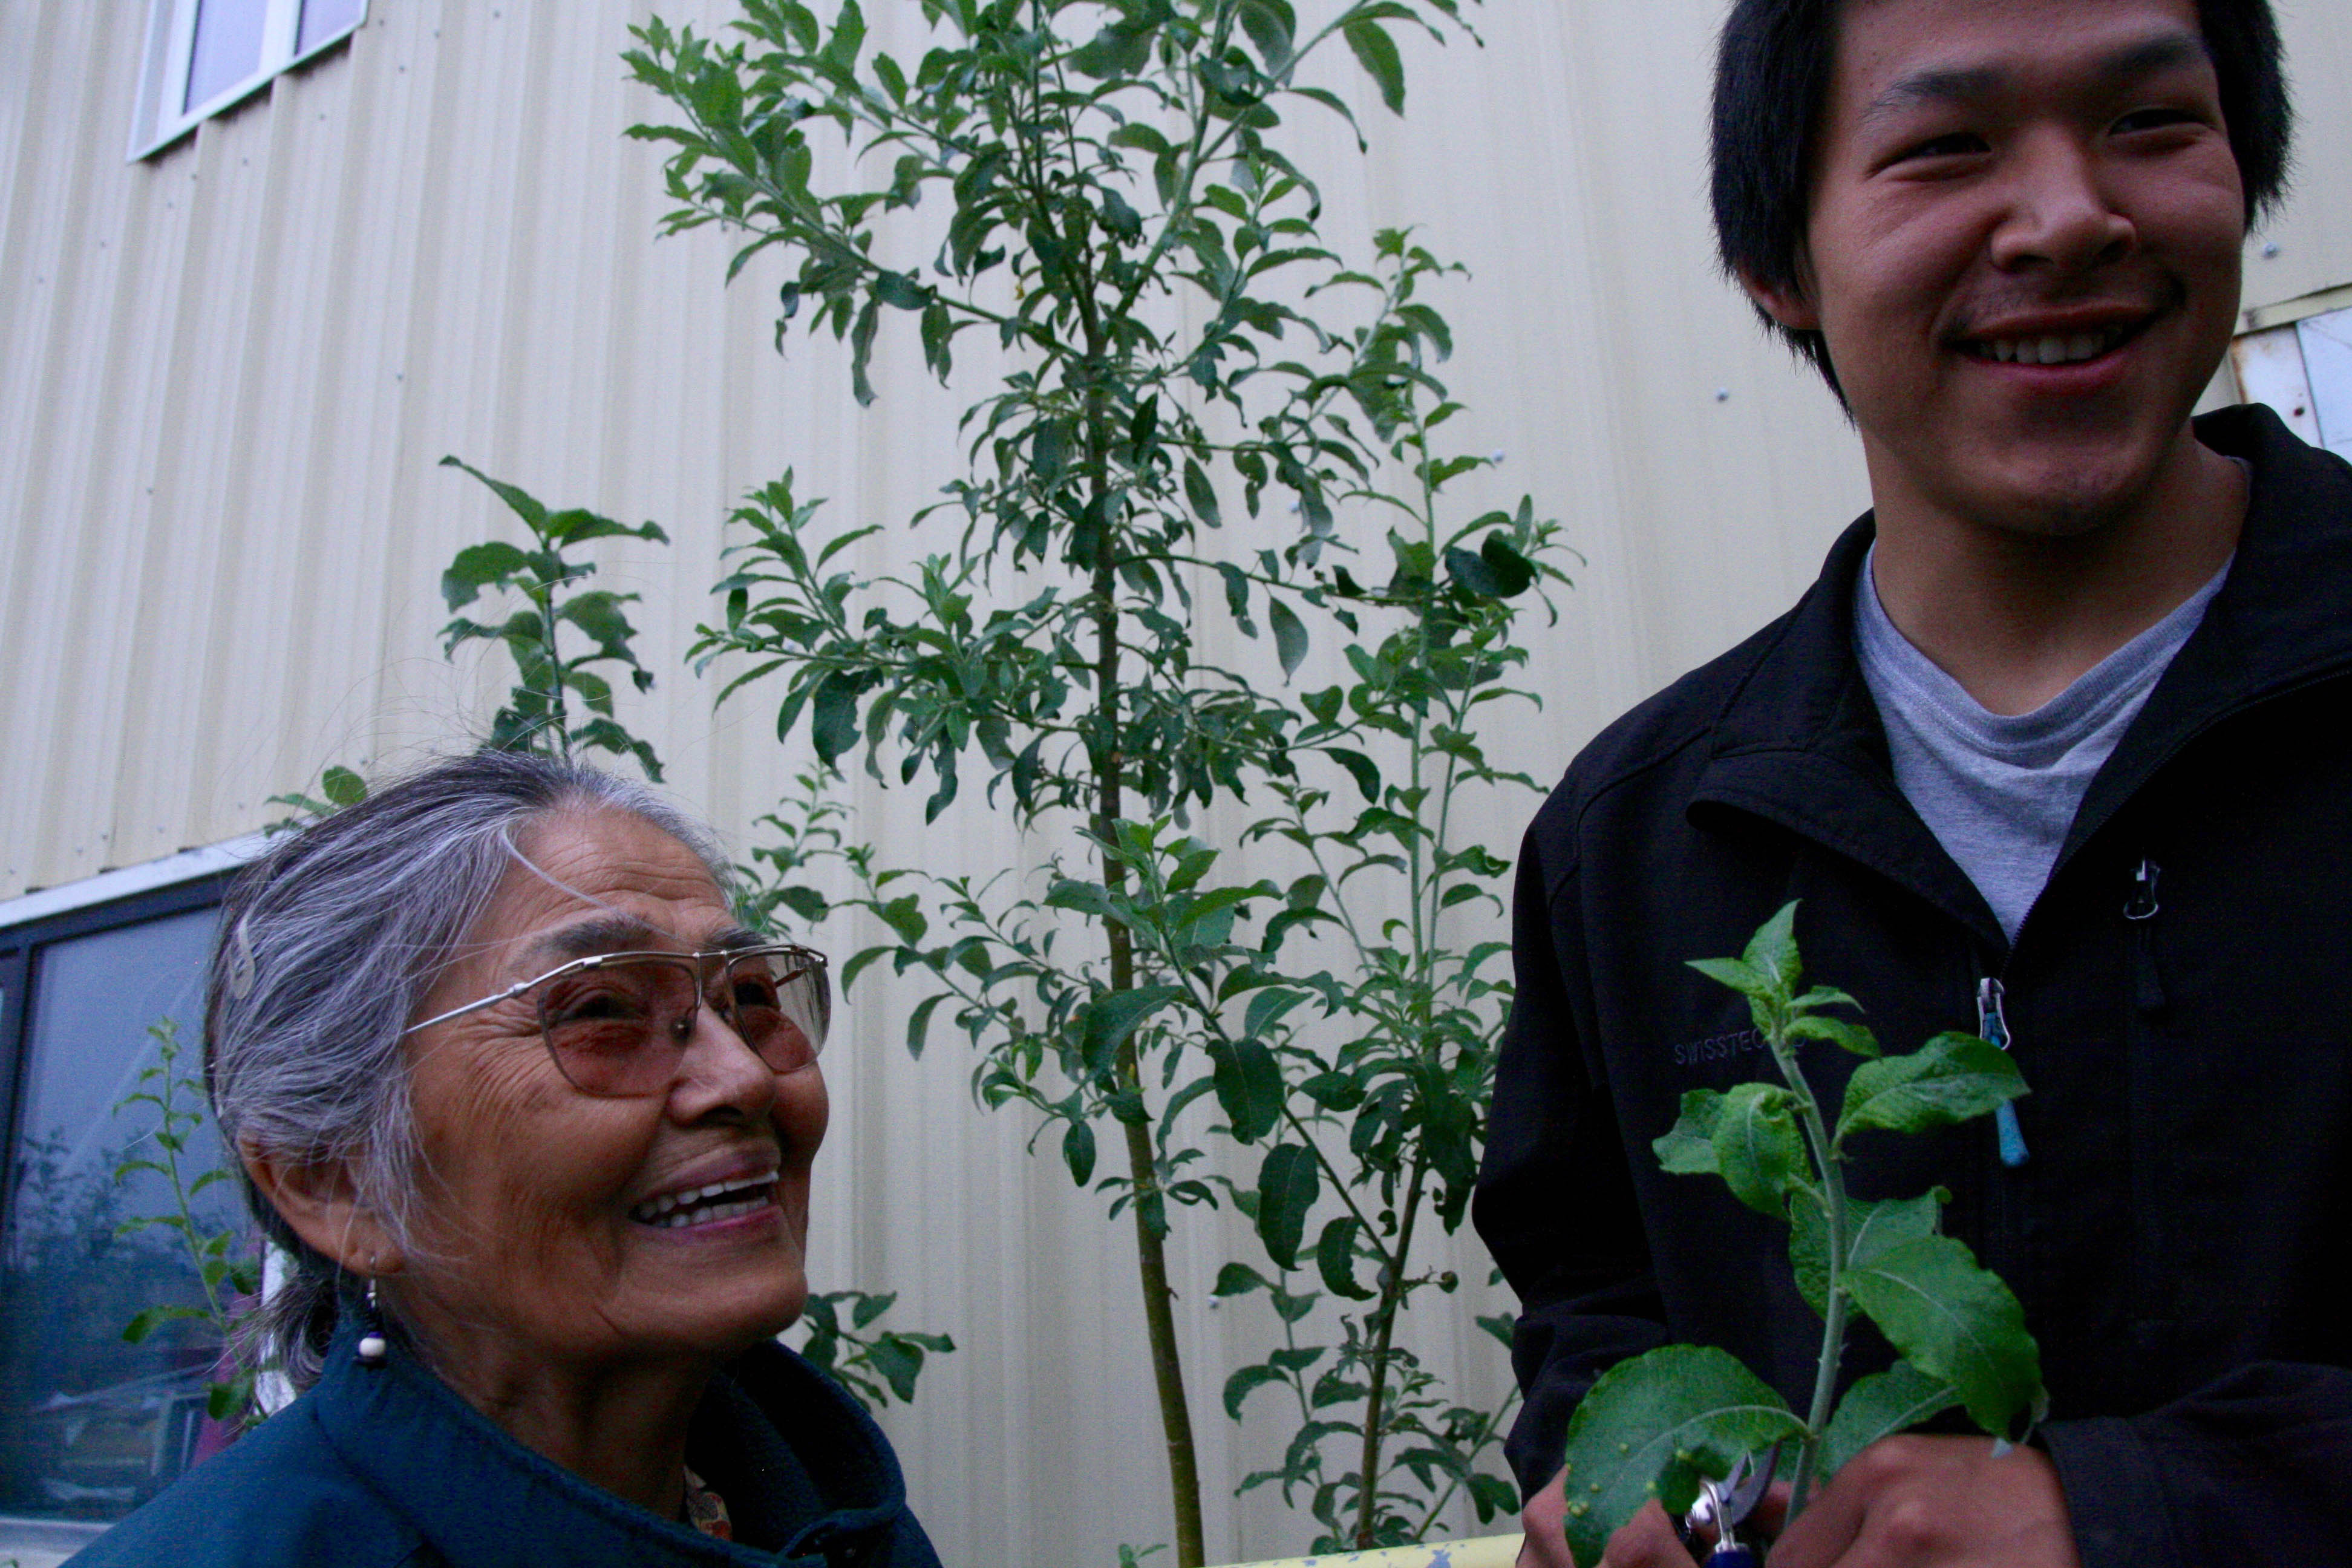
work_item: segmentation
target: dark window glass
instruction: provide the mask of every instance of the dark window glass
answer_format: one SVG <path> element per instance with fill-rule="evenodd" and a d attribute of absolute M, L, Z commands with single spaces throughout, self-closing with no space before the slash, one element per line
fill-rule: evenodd
<path fill-rule="evenodd" d="M 171 1228 L 124 1229 L 129 1221 L 177 1212 L 170 1182 L 150 1170 L 116 1175 L 125 1159 L 162 1160 L 153 1105 L 121 1106 L 160 1057 L 150 1026 L 171 1020 L 183 1050 L 178 1068 L 191 1079 L 200 1073 L 200 990 L 215 911 L 201 909 L 49 942 L 33 951 L 20 1063 L 5 1234 L 0 1237 L 0 1513 L 98 1520 L 120 1519 L 225 1436 L 205 1419 L 205 1387 L 220 1361 L 217 1336 L 201 1321 L 167 1322 L 137 1345 L 124 1342 L 123 1331 L 141 1311 L 162 1304 L 200 1305 L 203 1290 L 183 1238 Z M 215 1182 L 194 1201 L 199 1221 L 219 1226 L 241 1209 L 233 1183 Z M 208 1118 L 180 1155 L 184 1184 L 220 1163 Z M 182 1105 L 199 1106 L 194 1089 L 182 1090 Z"/>

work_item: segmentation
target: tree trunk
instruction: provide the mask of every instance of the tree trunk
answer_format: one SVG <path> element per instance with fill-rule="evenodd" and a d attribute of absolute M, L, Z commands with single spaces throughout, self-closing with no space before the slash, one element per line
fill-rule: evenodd
<path fill-rule="evenodd" d="M 1203 1568 L 1205 1551 L 1197 1457 L 1186 1397 L 1162 1232 L 1152 1224 L 1155 1215 L 1165 1224 L 1165 1206 L 1159 1189 L 1149 1119 L 1122 1122 L 1132 1184 L 1130 1194 L 1148 1336 L 1166 1443 L 1175 1533 L 1176 1568 Z M 1118 747 L 1118 632 L 1115 574 L 1108 566 L 1094 574 L 1099 609 L 1096 700 L 1103 721 L 1097 760 L 1097 832 L 1108 839 L 1123 809 L 1123 767 Z M 1131 932 L 1114 922 L 1107 926 L 1110 963 L 1109 989 L 1114 993 L 1133 990 L 1135 975 Z M 1119 1047 L 1116 1068 L 1122 1088 L 1141 1100 L 1143 1083 L 1138 1049 L 1131 1036 Z M 1105 886 L 1116 893 L 1125 886 L 1127 869 L 1106 853 L 1104 863 Z"/>

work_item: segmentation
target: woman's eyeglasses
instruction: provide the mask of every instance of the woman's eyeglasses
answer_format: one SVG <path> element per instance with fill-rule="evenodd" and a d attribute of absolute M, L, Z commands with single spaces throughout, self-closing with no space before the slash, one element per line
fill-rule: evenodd
<path fill-rule="evenodd" d="M 602 1098 L 637 1098 L 664 1093 L 674 1079 L 677 1063 L 706 1001 L 772 1071 L 784 1075 L 813 1064 L 825 1039 L 831 1013 L 826 959 L 814 951 L 786 942 L 697 952 L 624 952 L 589 956 L 411 1026 L 405 1035 L 515 997 L 530 995 L 535 1003 L 546 1047 L 567 1080 L 581 1092 Z"/>

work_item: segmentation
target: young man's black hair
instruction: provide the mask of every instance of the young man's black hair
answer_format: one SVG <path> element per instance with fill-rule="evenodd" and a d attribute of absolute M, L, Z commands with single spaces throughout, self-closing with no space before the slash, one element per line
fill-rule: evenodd
<path fill-rule="evenodd" d="M 1869 0 L 1737 0 L 1720 35 L 1712 117 L 1712 201 L 1721 261 L 1732 277 L 1793 290 L 1800 282 L 1816 133 L 1833 69 L 1838 15 Z M 2231 144 L 2244 186 L 2250 225 L 2284 191 L 2293 115 L 2283 72 L 2281 42 L 2269 0 L 2197 0 L 2200 26 L 2218 77 Z M 1820 333 L 1783 329 L 1765 320 L 1837 389 L 1837 378 Z"/>

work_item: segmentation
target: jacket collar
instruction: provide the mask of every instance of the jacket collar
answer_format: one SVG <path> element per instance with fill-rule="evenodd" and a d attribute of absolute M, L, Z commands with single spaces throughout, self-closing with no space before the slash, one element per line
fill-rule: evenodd
<path fill-rule="evenodd" d="M 2196 421 L 2197 437 L 2213 450 L 2246 459 L 2253 472 L 2247 516 L 2229 578 L 2087 794 L 2058 860 L 2060 868 L 2170 756 L 2230 713 L 2352 667 L 2352 467 L 2296 439 L 2267 407 L 2252 405 L 2222 410 Z M 2008 946 L 1988 905 L 1905 800 L 1894 780 L 1883 728 L 1853 651 L 1853 605 L 1856 580 L 1875 531 L 1867 512 L 1837 540 L 1815 584 L 1767 637 L 1717 717 L 1714 745 L 1692 799 L 1691 820 L 1703 826 L 1711 810 L 1730 808 L 1767 818 L 1885 875 L 1961 921 L 1992 952 Z"/>
<path fill-rule="evenodd" d="M 346 1310 L 310 1404 L 336 1454 L 456 1568 L 529 1568 L 552 1561 L 826 1567 L 832 1546 L 889 1527 L 905 1516 L 904 1479 L 887 1444 L 865 1411 L 828 1380 L 780 1344 L 762 1343 L 717 1376 L 694 1422 L 698 1440 L 725 1439 L 735 1469 L 770 1483 L 787 1473 L 825 1510 L 777 1552 L 717 1539 L 626 1502 L 513 1440 L 426 1369 L 396 1337 L 385 1363 L 369 1368 L 356 1363 L 359 1313 Z M 766 1497 L 729 1499 L 740 1525 L 761 1519 Z"/>

